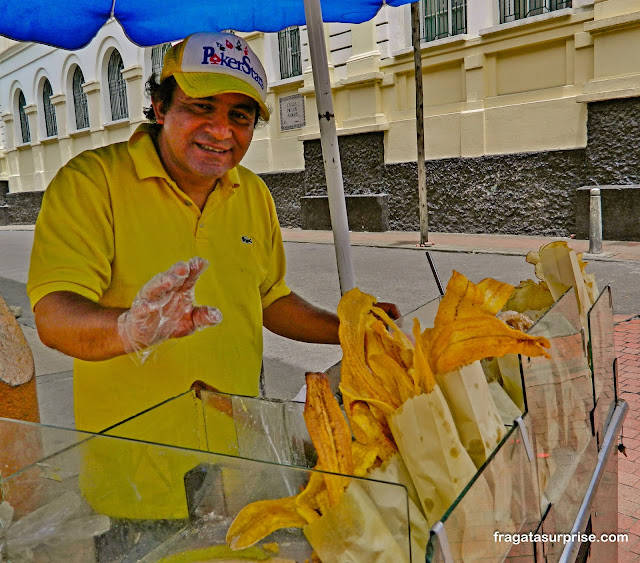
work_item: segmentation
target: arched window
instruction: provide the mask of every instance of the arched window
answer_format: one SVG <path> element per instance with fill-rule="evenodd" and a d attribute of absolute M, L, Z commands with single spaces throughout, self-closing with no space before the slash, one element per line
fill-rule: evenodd
<path fill-rule="evenodd" d="M 26 105 L 26 101 L 23 93 L 20 91 L 18 99 L 18 110 L 21 129 L 22 139 L 22 143 L 30 143 L 31 141 L 29 125 L 28 119 L 24 109 Z"/>
<path fill-rule="evenodd" d="M 163 64 L 164 56 L 171 46 L 171 43 L 165 43 L 165 44 L 153 47 L 151 55 L 152 63 L 152 71 L 155 75 L 159 77 L 163 68 Z"/>
<path fill-rule="evenodd" d="M 109 92 L 111 111 L 111 116 L 113 121 L 128 118 L 129 114 L 128 109 L 126 87 L 126 83 L 121 73 L 124 68 L 122 58 L 118 51 L 114 50 L 110 57 L 108 65 L 108 78 Z"/>
<path fill-rule="evenodd" d="M 50 99 L 53 93 L 49 80 L 46 80 L 43 87 L 43 104 L 47 137 L 52 137 L 58 135 L 55 109 Z"/>
<path fill-rule="evenodd" d="M 76 129 L 79 130 L 88 128 L 90 124 L 89 121 L 88 105 L 87 96 L 82 87 L 84 80 L 83 74 L 79 66 L 77 66 L 73 74 L 72 87 L 76 125 Z"/>

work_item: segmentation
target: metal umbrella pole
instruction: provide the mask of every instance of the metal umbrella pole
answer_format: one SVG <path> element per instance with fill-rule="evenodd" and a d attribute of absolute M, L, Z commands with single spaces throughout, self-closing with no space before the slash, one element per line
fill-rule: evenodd
<path fill-rule="evenodd" d="M 321 138 L 321 143 L 327 186 L 330 213 L 341 293 L 342 294 L 356 286 L 350 242 L 342 173 L 336 128 L 323 25 L 321 8 L 318 0 L 304 0 L 304 5 L 309 42 L 310 55 L 316 98 Z"/>

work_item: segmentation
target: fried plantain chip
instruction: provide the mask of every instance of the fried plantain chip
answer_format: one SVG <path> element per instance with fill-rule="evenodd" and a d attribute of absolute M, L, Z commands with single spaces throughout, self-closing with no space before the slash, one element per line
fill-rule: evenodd
<path fill-rule="evenodd" d="M 309 481 L 306 486 L 296 498 L 296 504 L 298 513 L 310 523 L 319 518 L 322 513 L 329 509 L 328 497 L 326 495 L 326 488 L 323 474 L 319 472 L 311 472 Z M 321 465 L 316 465 L 315 469 L 321 469 Z"/>
<path fill-rule="evenodd" d="M 511 310 L 523 313 L 527 311 L 546 311 L 555 302 L 545 282 L 536 283 L 534 280 L 529 279 L 521 282 L 516 286 L 508 300 L 504 306 L 504 310 Z"/>
<path fill-rule="evenodd" d="M 491 278 L 485 278 L 476 285 L 484 294 L 484 302 L 482 307 L 484 311 L 494 315 L 500 311 L 511 295 L 514 288 L 512 285 L 501 282 Z"/>
<path fill-rule="evenodd" d="M 385 415 L 378 419 L 368 404 L 362 401 L 354 400 L 352 396 L 345 390 L 341 389 L 343 398 L 354 436 L 359 443 L 366 445 L 376 445 L 379 449 L 379 457 L 383 462 L 397 452 L 397 448 L 391 436 L 391 433 Z"/>
<path fill-rule="evenodd" d="M 429 359 L 431 355 L 431 336 L 434 330 L 426 329 L 421 335 L 419 319 L 414 318 L 413 332 L 416 342 L 414 358 L 414 376 L 418 383 L 421 393 L 430 393 L 434 388 L 436 384 L 436 380 Z"/>
<path fill-rule="evenodd" d="M 371 369 L 383 379 L 388 379 L 392 388 L 399 399 L 398 407 L 405 401 L 416 394 L 414 382 L 413 378 L 407 372 L 404 367 L 397 363 L 395 359 L 385 354 L 376 354 L 369 357 L 369 365 Z"/>
<path fill-rule="evenodd" d="M 318 462 L 325 471 L 350 475 L 353 474 L 353 461 L 351 455 L 351 447 L 352 437 L 351 432 L 338 403 L 331 390 L 327 375 L 323 373 L 306 373 L 307 392 L 304 413 L 304 418 L 311 438 L 318 455 Z M 348 479 L 334 476 L 325 475 L 325 483 L 331 504 L 336 504 L 348 483 Z"/>
<path fill-rule="evenodd" d="M 340 319 L 339 336 L 343 352 L 341 368 L 341 381 L 344 387 L 361 397 L 385 403 L 388 409 L 396 409 L 397 399 L 391 393 L 384 381 L 379 379 L 369 368 L 366 361 L 367 356 L 366 352 L 367 330 L 376 320 L 372 314 L 375 298 L 354 288 L 343 295 L 338 308 L 338 315 Z M 374 341 L 372 334 L 369 340 L 372 345 L 379 345 L 380 341 Z"/>
<path fill-rule="evenodd" d="M 454 270 L 447 286 L 445 294 L 439 306 L 433 326 L 443 326 L 459 318 L 473 317 L 482 314 L 488 314 L 495 315 L 505 303 L 513 290 L 513 286 L 488 278 L 483 280 L 477 285 L 472 283 L 463 275 Z"/>
<path fill-rule="evenodd" d="M 503 322 L 495 317 L 486 315 L 480 317 L 459 319 L 441 328 L 431 343 L 430 362 L 434 372 L 438 374 L 446 373 L 460 366 L 492 356 L 501 357 L 510 353 L 516 353 L 531 357 L 540 356 L 550 357 L 544 348 L 549 348 L 550 344 L 548 340 L 542 337 L 533 337 L 509 327 Z"/>
<path fill-rule="evenodd" d="M 232 523 L 226 535 L 227 544 L 234 550 L 242 549 L 253 545 L 276 530 L 282 528 L 290 527 L 303 528 L 308 521 L 298 514 L 296 503 L 296 496 L 278 499 L 257 501 L 245 506 L 238 514 Z"/>
<path fill-rule="evenodd" d="M 360 477 L 364 477 L 370 470 L 378 465 L 379 449 L 377 445 L 365 445 L 354 441 L 352 444 L 352 455 L 354 463 L 354 475 Z"/>

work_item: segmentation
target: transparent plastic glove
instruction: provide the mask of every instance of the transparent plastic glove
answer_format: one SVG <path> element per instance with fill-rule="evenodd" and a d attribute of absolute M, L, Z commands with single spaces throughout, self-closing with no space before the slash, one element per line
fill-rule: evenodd
<path fill-rule="evenodd" d="M 189 335 L 196 331 L 218 324 L 222 319 L 222 315 L 216 307 L 196 306 L 194 300 L 195 283 L 209 264 L 204 258 L 194 257 L 186 263 L 182 261 L 176 263 L 166 271 L 155 276 L 143 286 L 136 296 L 130 309 L 118 317 L 118 332 L 124 343 L 126 352 L 134 354 L 141 365 L 159 344 L 170 338 L 177 338 Z"/>

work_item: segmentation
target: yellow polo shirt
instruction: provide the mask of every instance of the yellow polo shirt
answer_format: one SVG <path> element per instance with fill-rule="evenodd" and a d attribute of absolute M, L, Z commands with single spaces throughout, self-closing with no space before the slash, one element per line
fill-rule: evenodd
<path fill-rule="evenodd" d="M 128 355 L 101 362 L 74 361 L 74 403 L 76 426 L 81 430 L 100 431 L 188 389 L 194 380 L 202 380 L 228 393 L 257 396 L 262 355 L 262 310 L 291 291 L 285 283 L 285 259 L 280 229 L 272 197 L 262 179 L 240 165 L 227 173 L 210 196 L 202 212 L 166 173 L 153 144 L 154 125 L 144 124 L 125 142 L 82 153 L 63 166 L 46 190 L 36 226 L 27 291 L 33 308 L 43 296 L 56 291 L 73 291 L 105 306 L 129 307 L 139 289 L 157 273 L 167 270 L 173 263 L 199 255 L 210 262 L 195 288 L 196 303 L 218 307 L 224 316 L 221 324 L 189 336 L 164 342 L 146 363 L 138 367 Z"/>

